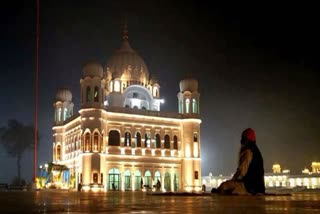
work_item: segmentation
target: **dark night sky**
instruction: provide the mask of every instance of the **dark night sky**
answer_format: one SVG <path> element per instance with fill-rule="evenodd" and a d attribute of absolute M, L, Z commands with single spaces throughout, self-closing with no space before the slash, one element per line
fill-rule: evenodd
<path fill-rule="evenodd" d="M 124 14 L 128 17 L 129 39 L 132 46 L 145 60 L 151 74 L 157 77 L 161 87 L 161 96 L 167 101 L 161 108 L 165 111 L 178 111 L 177 97 L 179 82 L 182 78 L 191 76 L 199 80 L 201 118 L 202 122 L 201 144 L 202 152 L 202 174 L 231 174 L 236 168 L 240 136 L 243 129 L 250 127 L 256 129 L 257 143 L 264 157 L 265 172 L 270 172 L 273 163 L 277 161 L 284 168 L 289 168 L 292 172 L 299 173 L 305 166 L 309 167 L 312 161 L 320 161 L 320 104 L 318 83 L 320 79 L 318 58 L 319 42 L 318 24 L 319 16 L 315 5 L 258 3 L 246 5 L 242 3 L 224 5 L 202 1 L 92 1 L 40 1 L 40 16 L 39 125 L 40 137 L 39 164 L 51 161 L 53 110 L 55 93 L 59 87 L 67 87 L 71 89 L 76 112 L 79 108 L 79 82 L 81 75 L 81 65 L 88 60 L 95 59 L 104 65 L 113 52 L 120 44 L 121 21 Z M 0 35 L 1 59 L 1 104 L 0 126 L 5 125 L 8 119 L 15 118 L 27 124 L 33 123 L 33 115 L 35 55 L 35 0 L 2 4 L 0 21 L 2 30 Z M 0 182 L 8 181 L 15 173 L 15 160 L 8 157 L 0 147 Z M 23 176 L 30 180 L 32 175 L 32 152 L 25 153 Z"/>

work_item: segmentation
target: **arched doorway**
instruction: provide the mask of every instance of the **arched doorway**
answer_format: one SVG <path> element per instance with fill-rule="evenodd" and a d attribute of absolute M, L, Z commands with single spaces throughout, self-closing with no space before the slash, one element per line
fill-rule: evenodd
<path fill-rule="evenodd" d="M 131 188 L 131 174 L 129 170 L 126 170 L 124 174 L 125 176 L 125 190 L 130 190 Z"/>
<path fill-rule="evenodd" d="M 114 168 L 113 168 L 109 170 L 109 179 L 108 190 L 119 190 L 120 184 L 120 171 L 118 169 Z"/>
<path fill-rule="evenodd" d="M 178 191 L 179 187 L 179 177 L 178 173 L 174 173 L 174 191 Z"/>
<path fill-rule="evenodd" d="M 164 182 L 164 189 L 167 191 L 171 191 L 171 176 L 169 172 L 167 172 L 165 173 Z"/>
<path fill-rule="evenodd" d="M 140 181 L 142 181 L 141 174 L 142 173 L 138 170 L 136 170 L 134 176 L 135 174 L 135 190 L 141 190 L 141 183 L 144 183 Z"/>
<path fill-rule="evenodd" d="M 156 190 L 159 191 L 161 190 L 161 175 L 159 171 L 156 171 L 155 174 L 154 185 L 156 186 Z"/>
<path fill-rule="evenodd" d="M 145 172 L 144 183 L 144 184 L 146 187 L 147 188 L 152 188 L 152 180 L 150 171 L 149 170 Z"/>

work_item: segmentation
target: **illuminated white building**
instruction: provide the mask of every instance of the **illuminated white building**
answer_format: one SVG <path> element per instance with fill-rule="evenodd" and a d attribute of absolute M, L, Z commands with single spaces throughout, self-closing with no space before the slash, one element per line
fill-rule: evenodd
<path fill-rule="evenodd" d="M 106 191 L 113 189 L 120 190 L 129 190 L 133 191 L 153 187 L 160 181 L 162 191 L 197 191 L 201 189 L 201 162 L 200 139 L 200 123 L 198 83 L 195 79 L 185 79 L 180 82 L 180 91 L 178 95 L 178 113 L 160 111 L 160 105 L 163 101 L 160 97 L 160 85 L 150 77 L 148 69 L 143 59 L 129 46 L 127 29 L 123 30 L 122 43 L 120 48 L 114 52 L 104 68 L 100 64 L 93 62 L 88 63 L 83 66 L 83 72 L 80 80 L 81 98 L 81 107 L 78 113 L 73 113 L 72 93 L 66 89 L 59 90 L 54 104 L 55 116 L 53 151 L 53 163 L 66 165 L 70 170 L 70 174 L 76 177 L 76 185 L 81 183 L 84 189 L 102 188 Z"/>
<path fill-rule="evenodd" d="M 280 164 L 277 163 L 272 166 L 273 173 L 265 173 L 264 179 L 266 188 L 285 189 L 293 189 L 297 188 L 308 189 L 320 189 L 320 175 L 319 171 L 320 163 L 318 162 L 312 162 L 311 166 L 312 168 L 312 172 L 307 168 L 303 169 L 301 174 L 290 174 L 290 170 L 287 169 L 281 170 Z M 207 191 L 209 191 L 213 188 L 217 188 L 222 182 L 232 178 L 232 175 L 228 176 L 218 175 L 220 176 L 213 176 L 211 172 L 208 176 L 202 176 L 202 184 L 206 185 Z"/>

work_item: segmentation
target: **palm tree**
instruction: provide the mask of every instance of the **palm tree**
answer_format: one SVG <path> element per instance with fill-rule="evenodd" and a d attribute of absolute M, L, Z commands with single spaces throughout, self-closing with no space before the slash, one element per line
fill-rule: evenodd
<path fill-rule="evenodd" d="M 9 155 L 10 156 L 16 158 L 17 162 L 16 161 L 17 167 L 17 176 L 19 183 L 21 179 L 21 159 L 24 152 L 28 149 L 32 149 L 34 146 L 34 131 L 33 126 L 29 126 L 25 125 L 18 121 L 14 119 L 12 119 L 7 121 L 7 126 L 1 127 L 0 130 L 0 142 L 3 146 L 6 151 Z"/>

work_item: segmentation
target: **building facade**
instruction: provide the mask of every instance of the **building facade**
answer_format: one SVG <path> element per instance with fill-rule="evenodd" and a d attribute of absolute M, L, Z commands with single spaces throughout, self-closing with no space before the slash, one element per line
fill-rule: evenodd
<path fill-rule="evenodd" d="M 81 104 L 79 112 L 73 113 L 72 93 L 67 89 L 60 89 L 57 93 L 54 105 L 55 117 L 55 124 L 53 128 L 53 163 L 65 165 L 70 169 L 70 174 L 75 177 L 75 185 L 82 184 L 83 189 L 123 190 L 135 191 L 139 190 L 152 189 L 159 184 L 159 191 L 201 191 L 201 181 L 200 120 L 198 82 L 194 79 L 185 79 L 180 81 L 180 90 L 177 95 L 179 112 L 162 112 L 160 108 L 163 101 L 160 96 L 160 86 L 158 82 L 150 77 L 148 69 L 144 61 L 130 45 L 128 38 L 128 31 L 124 29 L 122 35 L 122 43 L 120 48 L 115 51 L 104 67 L 98 63 L 94 62 L 86 63 L 83 67 L 82 76 L 80 80 Z"/>

